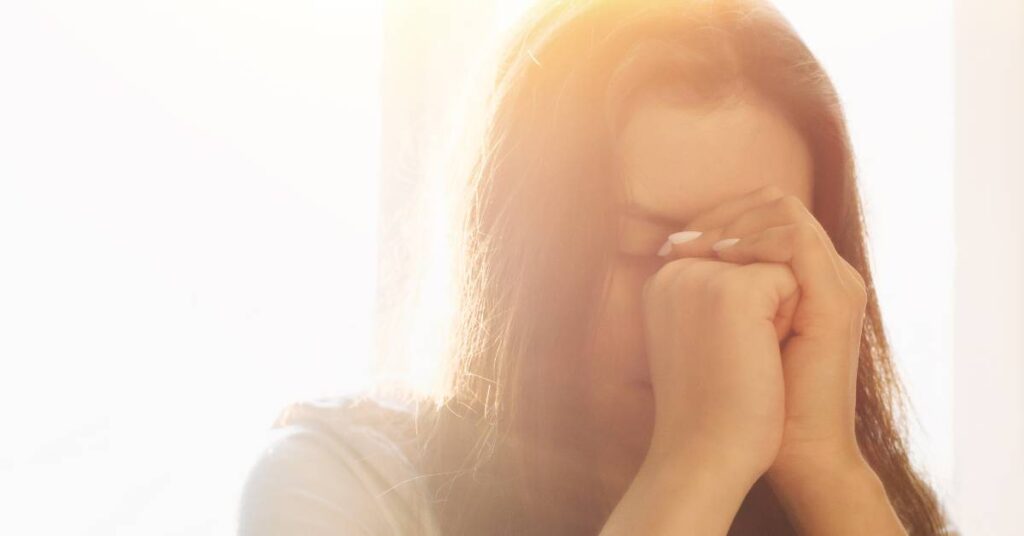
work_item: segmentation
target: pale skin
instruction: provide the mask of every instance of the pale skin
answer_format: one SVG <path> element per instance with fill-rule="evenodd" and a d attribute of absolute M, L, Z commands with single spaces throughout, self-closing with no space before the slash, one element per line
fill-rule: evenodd
<path fill-rule="evenodd" d="M 633 109 L 619 139 L 620 171 L 631 197 L 623 216 L 619 261 L 612 268 L 612 283 L 587 373 L 589 414 L 601 416 L 594 424 L 596 458 L 605 489 L 616 505 L 600 534 L 725 534 L 749 489 L 763 474 L 800 533 L 817 535 L 906 535 L 878 478 L 861 454 L 854 435 L 855 380 L 867 291 L 859 274 L 838 253 L 813 214 L 813 168 L 808 145 L 784 117 L 755 93 L 745 92 L 740 101 L 712 109 L 640 99 Z M 668 235 L 692 240 L 673 244 Z"/>

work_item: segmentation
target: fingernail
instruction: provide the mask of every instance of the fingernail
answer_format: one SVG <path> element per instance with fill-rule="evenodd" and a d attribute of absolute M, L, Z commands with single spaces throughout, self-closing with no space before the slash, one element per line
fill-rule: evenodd
<path fill-rule="evenodd" d="M 666 241 L 661 247 L 657 253 L 657 255 L 664 257 L 664 256 L 668 255 L 672 248 L 671 249 L 672 243 L 666 240 Z"/>
<path fill-rule="evenodd" d="M 737 238 L 728 238 L 719 241 L 712 245 L 712 249 L 717 252 L 732 246 L 737 243 L 741 239 Z"/>
<path fill-rule="evenodd" d="M 704 234 L 700 231 L 682 231 L 669 235 L 668 239 L 671 243 L 676 244 L 687 242 L 693 240 Z"/>

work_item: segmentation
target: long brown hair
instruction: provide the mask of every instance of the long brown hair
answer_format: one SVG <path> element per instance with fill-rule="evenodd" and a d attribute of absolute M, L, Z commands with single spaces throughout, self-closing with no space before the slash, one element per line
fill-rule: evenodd
<path fill-rule="evenodd" d="M 860 272 L 870 289 L 857 380 L 856 431 L 862 452 L 881 479 L 897 513 L 912 536 L 938 534 L 947 521 L 934 492 L 908 461 L 902 390 L 894 371 L 870 272 L 853 156 L 840 102 L 828 75 L 785 19 L 769 4 L 740 0 L 581 0 L 541 2 L 521 23 L 499 63 L 470 171 L 455 178 L 457 190 L 463 194 L 456 235 L 457 318 L 449 340 L 446 395 L 426 410 L 419 430 L 426 471 L 434 476 L 438 511 L 445 534 L 595 534 L 612 506 L 588 503 L 586 486 L 556 490 L 540 473 L 539 456 L 560 441 L 557 412 L 544 409 L 571 395 L 550 387 L 554 360 L 580 359 L 605 290 L 613 241 L 601 239 L 618 233 L 616 209 L 624 200 L 623 184 L 614 172 L 613 144 L 617 127 L 634 94 L 656 88 L 666 95 L 683 85 L 717 102 L 741 82 L 773 101 L 801 131 L 812 150 L 815 168 L 815 212 L 840 254 Z M 793 528 L 762 479 L 742 505 L 730 533 L 792 534 Z M 558 513 L 590 504 L 594 509 L 589 523 L 578 523 Z"/>

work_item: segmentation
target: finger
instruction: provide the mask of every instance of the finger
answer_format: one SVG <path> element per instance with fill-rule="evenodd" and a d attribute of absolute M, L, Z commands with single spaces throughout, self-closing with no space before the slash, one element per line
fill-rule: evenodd
<path fill-rule="evenodd" d="M 824 243 L 828 245 L 833 254 L 838 255 L 828 234 L 815 216 L 797 196 L 791 195 L 785 195 L 762 205 L 755 207 L 741 215 L 727 225 L 723 230 L 723 236 L 744 236 L 753 232 L 775 226 L 779 226 L 789 223 L 806 223 L 812 227 Z"/>
<path fill-rule="evenodd" d="M 838 264 L 842 270 L 847 276 L 845 280 L 855 312 L 851 319 L 853 332 L 855 340 L 859 340 L 863 329 L 863 322 L 868 301 L 868 289 L 865 281 L 860 272 L 842 257 L 838 257 Z"/>
<path fill-rule="evenodd" d="M 725 265 L 744 270 L 752 274 L 757 274 L 756 278 L 769 282 L 769 286 L 775 289 L 782 302 L 772 305 L 769 309 L 774 312 L 773 322 L 778 341 L 783 342 L 791 333 L 793 318 L 801 292 L 797 281 L 790 267 L 779 263 L 763 263 L 744 265 L 728 263 L 716 258 L 684 257 L 669 262 L 645 282 L 643 290 L 644 301 L 648 300 L 656 278 L 672 278 L 681 276 L 685 272 L 691 276 L 703 277 L 699 274 L 720 272 Z"/>
<path fill-rule="evenodd" d="M 797 196 L 785 195 L 751 208 L 720 227 L 709 230 L 697 236 L 682 235 L 678 233 L 670 237 L 671 249 L 665 256 L 670 257 L 692 256 L 711 257 L 716 256 L 712 246 L 725 238 L 746 236 L 768 228 L 789 224 L 806 223 L 812 226 L 834 255 L 838 255 L 827 233 L 807 207 Z"/>
<path fill-rule="evenodd" d="M 791 318 L 796 309 L 801 292 L 799 284 L 791 267 L 785 263 L 769 262 L 757 262 L 748 264 L 730 263 L 737 268 L 735 274 L 746 281 L 755 283 L 744 291 L 758 294 L 767 299 L 759 300 L 753 295 L 746 296 L 747 312 L 761 314 L 763 318 L 773 322 L 780 342 L 788 333 L 791 326 Z M 759 293 L 758 290 L 769 292 Z"/>
<path fill-rule="evenodd" d="M 781 189 L 773 185 L 768 185 L 745 193 L 722 203 L 692 219 L 681 231 L 671 234 L 656 254 L 665 257 L 670 256 L 675 246 L 704 236 L 703 241 L 706 242 L 712 236 L 721 236 L 722 229 L 725 225 L 751 209 L 778 199 L 785 195 Z M 701 249 L 694 250 L 694 254 L 683 254 L 691 249 L 681 249 L 679 254 L 674 257 L 691 256 L 712 256 L 707 253 L 700 255 L 695 253 Z M 717 230 L 713 233 L 706 233 L 710 229 Z"/>
<path fill-rule="evenodd" d="M 773 185 L 768 185 L 748 192 L 721 203 L 691 219 L 682 231 L 704 231 L 721 227 L 734 220 L 740 215 L 749 210 L 780 198 L 785 195 L 781 189 Z"/>
<path fill-rule="evenodd" d="M 790 266 L 784 263 L 766 262 L 759 262 L 747 264 L 735 264 L 742 270 L 765 283 L 770 287 L 775 289 L 775 295 L 778 301 L 772 302 L 765 310 L 767 316 L 772 318 L 778 340 L 781 344 L 791 335 L 794 315 L 797 309 L 801 294 L 800 286 Z"/>
<path fill-rule="evenodd" d="M 754 262 L 780 262 L 789 264 L 802 291 L 801 309 L 810 314 L 804 318 L 829 318 L 842 319 L 849 307 L 845 302 L 846 295 L 841 274 L 835 264 L 830 247 L 823 241 L 814 227 L 805 222 L 772 227 L 741 238 L 728 239 L 722 242 L 716 251 L 718 257 L 723 260 L 743 264 Z M 842 322 L 842 328 L 846 328 L 846 323 Z M 800 329 L 800 325 L 793 328 Z"/>
<path fill-rule="evenodd" d="M 793 319 L 800 297 L 800 291 L 798 286 L 795 292 L 787 297 L 780 306 L 774 322 L 778 339 L 780 343 L 784 342 L 791 332 Z"/>

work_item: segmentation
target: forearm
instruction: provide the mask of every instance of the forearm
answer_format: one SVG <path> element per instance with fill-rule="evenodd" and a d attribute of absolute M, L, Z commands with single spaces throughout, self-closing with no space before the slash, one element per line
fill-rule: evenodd
<path fill-rule="evenodd" d="M 833 461 L 826 463 L 809 462 L 802 468 L 784 473 L 775 471 L 769 471 L 767 480 L 799 534 L 817 536 L 861 535 L 868 534 L 883 536 L 906 536 L 906 532 L 888 498 L 881 480 L 865 461 L 859 459 L 840 463 Z"/>
<path fill-rule="evenodd" d="M 744 498 L 756 479 L 730 468 L 728 464 L 703 456 L 681 456 L 658 461 L 647 460 L 610 516 L 599 536 L 614 536 L 640 534 L 655 536 L 662 535 L 691 534 L 722 535 L 726 534 Z"/>

